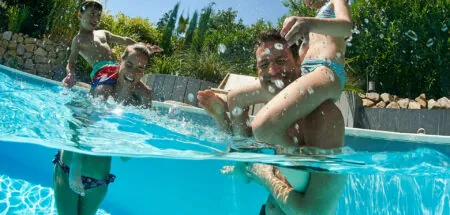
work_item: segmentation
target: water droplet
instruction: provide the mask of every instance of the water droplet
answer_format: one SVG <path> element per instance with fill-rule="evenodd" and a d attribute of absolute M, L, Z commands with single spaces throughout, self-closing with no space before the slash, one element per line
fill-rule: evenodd
<path fill-rule="evenodd" d="M 293 142 L 296 144 L 298 144 L 298 138 L 294 136 L 293 138 Z"/>
<path fill-rule="evenodd" d="M 447 31 L 448 29 L 447 25 L 445 24 L 444 23 L 441 29 L 443 32 Z"/>
<path fill-rule="evenodd" d="M 327 71 L 327 73 L 331 81 L 334 82 L 335 81 L 335 77 L 334 76 L 331 72 Z"/>
<path fill-rule="evenodd" d="M 359 34 L 360 34 L 360 32 L 356 26 L 355 28 L 354 28 L 352 33 Z"/>
<path fill-rule="evenodd" d="M 218 50 L 219 54 L 221 54 L 225 53 L 225 52 L 227 49 L 225 45 L 223 44 L 219 44 L 218 46 Z"/>
<path fill-rule="evenodd" d="M 325 113 L 323 111 L 321 112 L 322 116 L 325 116 Z"/>
<path fill-rule="evenodd" d="M 70 28 L 72 28 L 72 24 L 70 22 L 68 26 Z"/>
<path fill-rule="evenodd" d="M 232 111 L 233 116 L 241 116 L 243 113 L 243 109 L 239 107 L 234 107 Z"/>
<path fill-rule="evenodd" d="M 385 21 L 383 21 L 382 24 L 385 28 L 387 25 Z"/>
<path fill-rule="evenodd" d="M 365 17 L 364 21 L 367 25 L 369 22 L 370 21 L 366 18 Z"/>
<path fill-rule="evenodd" d="M 312 87 L 308 87 L 308 90 L 307 88 L 309 95 L 310 93 L 310 95 L 314 93 L 314 89 Z"/>
<path fill-rule="evenodd" d="M 263 76 L 259 76 L 260 81 L 264 81 L 264 77 Z"/>
<path fill-rule="evenodd" d="M 427 41 L 426 46 L 429 47 L 433 46 L 434 42 L 433 38 L 431 38 Z"/>
<path fill-rule="evenodd" d="M 267 47 L 264 51 L 264 52 L 266 55 L 270 55 L 271 52 Z"/>
<path fill-rule="evenodd" d="M 366 28 L 364 28 L 365 33 L 368 33 L 368 29 Z"/>
<path fill-rule="evenodd" d="M 381 34 L 379 35 L 380 39 L 383 39 L 385 37 L 383 36 L 385 35 Z"/>
<path fill-rule="evenodd" d="M 405 54 L 406 54 L 406 51 L 404 50 L 401 51 Z"/>
<path fill-rule="evenodd" d="M 299 90 L 299 91 L 302 95 L 304 92 L 303 88 L 300 87 Z"/>
<path fill-rule="evenodd" d="M 346 44 L 349 48 L 350 46 L 351 48 L 352 44 L 351 42 L 347 42 Z"/>
<path fill-rule="evenodd" d="M 284 45 L 280 43 L 275 43 L 274 46 L 275 49 L 279 50 L 283 50 L 284 49 Z"/>
<path fill-rule="evenodd" d="M 406 32 L 405 35 L 411 39 L 411 40 L 416 41 L 418 40 L 418 36 L 417 35 L 414 31 L 410 30 Z"/>
<path fill-rule="evenodd" d="M 286 86 L 285 85 L 282 80 L 274 80 L 273 82 L 277 88 L 282 89 Z"/>
<path fill-rule="evenodd" d="M 340 59 L 342 54 L 339 52 L 336 53 L 336 58 L 339 59 Z"/>
<path fill-rule="evenodd" d="M 188 96 L 188 101 L 190 102 L 194 102 L 194 97 L 193 93 L 189 93 Z"/>
<path fill-rule="evenodd" d="M 296 122 L 295 127 L 295 128 L 299 133 L 299 126 Z"/>
<path fill-rule="evenodd" d="M 276 92 L 275 88 L 271 87 L 273 86 L 268 86 L 268 91 L 273 94 L 274 93 Z"/>
<path fill-rule="evenodd" d="M 309 73 L 309 71 L 307 69 L 303 68 L 301 68 L 301 76 L 303 76 Z"/>

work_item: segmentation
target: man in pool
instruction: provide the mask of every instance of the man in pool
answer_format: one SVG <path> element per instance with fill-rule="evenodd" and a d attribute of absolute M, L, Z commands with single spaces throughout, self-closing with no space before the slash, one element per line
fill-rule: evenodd
<path fill-rule="evenodd" d="M 67 68 L 67 76 L 62 81 L 65 86 L 70 88 L 76 84 L 76 62 L 79 54 L 94 68 L 90 74 L 90 78 L 93 86 L 98 84 L 98 79 L 101 79 L 109 70 L 113 70 L 119 66 L 114 60 L 112 52 L 109 43 L 115 43 L 123 45 L 131 45 L 137 42 L 126 37 L 117 36 L 106 30 L 96 30 L 100 22 L 103 6 L 99 1 L 93 0 L 86 0 L 81 5 L 79 13 L 80 27 L 79 33 L 73 38 L 71 46 L 71 51 L 68 62 Z"/>
<path fill-rule="evenodd" d="M 300 77 L 300 60 L 298 49 L 290 49 L 287 43 L 278 31 L 273 30 L 261 33 L 259 42 L 256 47 L 256 55 L 259 80 L 244 87 L 229 91 L 227 98 L 228 104 L 222 100 L 209 90 L 198 92 L 198 101 L 214 119 L 222 130 L 241 136 L 251 136 L 253 132 L 249 125 L 248 106 L 260 103 L 266 103 L 279 94 L 283 87 L 288 85 Z M 239 163 L 234 167 L 225 167 L 222 172 L 228 174 L 234 174 L 244 177 L 246 181 L 254 181 L 265 187 L 270 194 L 263 212 L 267 214 L 333 214 L 347 180 L 347 176 L 324 173 L 311 173 L 290 168 L 279 168 L 268 165 L 258 164 L 248 165 L 244 163 Z M 343 145 L 344 133 L 344 124 L 341 112 L 332 101 L 327 100 L 306 117 L 300 119 L 285 131 L 296 145 L 289 147 L 283 147 L 277 146 L 277 153 L 299 153 L 299 148 L 312 147 L 327 149 L 339 148 Z M 226 115 L 227 105 L 231 115 L 231 119 Z M 255 137 L 259 139 L 256 132 Z"/>
<path fill-rule="evenodd" d="M 115 176 L 110 174 L 111 164 L 111 157 L 107 156 L 94 156 L 81 154 L 63 150 L 58 152 L 53 161 L 54 165 L 54 176 L 53 180 L 55 193 L 55 201 L 58 214 L 95 214 L 107 191 L 109 183 L 114 182 Z M 142 77 L 150 56 L 154 53 L 162 51 L 158 46 L 150 46 L 140 43 L 138 43 L 127 47 L 122 57 L 122 61 L 117 69 L 108 74 L 105 78 L 101 79 L 98 87 L 92 89 L 91 92 L 94 96 L 101 96 L 105 99 L 111 97 L 115 100 L 124 104 L 141 105 L 145 107 L 151 107 L 151 90 L 143 84 L 140 80 Z"/>

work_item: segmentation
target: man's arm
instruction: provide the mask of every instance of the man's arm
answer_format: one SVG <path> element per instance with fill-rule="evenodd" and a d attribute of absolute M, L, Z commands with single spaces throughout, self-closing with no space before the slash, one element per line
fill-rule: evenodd
<path fill-rule="evenodd" d="M 258 79 L 245 87 L 239 88 L 233 90 L 228 93 L 227 98 L 228 109 L 230 112 L 232 124 L 232 129 L 234 134 L 240 136 L 251 136 L 251 128 L 247 122 L 249 119 L 248 110 L 249 112 L 249 106 L 260 103 L 265 103 L 269 101 L 273 96 L 269 92 L 262 88 L 262 87 Z"/>
<path fill-rule="evenodd" d="M 108 42 L 115 43 L 128 46 L 136 43 L 133 39 L 126 37 L 119 36 L 111 33 L 111 32 L 104 30 Z"/>
<path fill-rule="evenodd" d="M 135 87 L 135 91 L 134 93 L 138 96 L 140 97 L 141 103 L 140 105 L 142 105 L 147 108 L 151 108 L 152 106 L 152 98 L 151 93 L 152 95 L 152 90 L 146 85 L 142 82 L 139 82 Z"/>
<path fill-rule="evenodd" d="M 275 201 L 286 215 L 295 214 L 333 214 L 336 208 L 343 190 L 347 182 L 347 175 L 341 175 L 322 173 L 311 173 L 309 184 L 305 193 L 301 193 L 296 191 L 287 183 L 276 176 L 273 172 L 271 166 L 258 164 L 252 168 L 252 179 L 258 182 L 264 186 L 274 198 Z"/>
<path fill-rule="evenodd" d="M 76 65 L 78 57 L 79 51 L 79 47 L 78 36 L 75 36 L 72 42 L 71 46 L 71 50 L 70 55 L 68 61 L 68 63 L 66 67 L 67 75 L 62 81 L 64 85 L 70 88 L 71 87 L 76 84 Z"/>

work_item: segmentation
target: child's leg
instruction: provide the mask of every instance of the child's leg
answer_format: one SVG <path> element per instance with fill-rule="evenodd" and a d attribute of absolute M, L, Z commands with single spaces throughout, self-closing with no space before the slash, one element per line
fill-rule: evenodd
<path fill-rule="evenodd" d="M 73 214 L 74 215 L 78 215 L 78 203 L 79 195 L 72 191 L 69 185 L 68 175 L 62 171 L 61 167 L 57 164 L 55 164 L 54 167 L 53 184 L 55 200 L 56 207 L 58 214 L 69 215 Z"/>
<path fill-rule="evenodd" d="M 86 194 L 84 197 L 80 199 L 78 207 L 79 215 L 92 215 L 96 214 L 97 211 L 104 198 L 106 195 L 108 189 L 108 185 L 101 185 L 101 186 L 94 188 L 86 190 Z"/>
<path fill-rule="evenodd" d="M 294 140 L 288 136 L 287 129 L 300 119 L 308 115 L 325 101 L 330 99 L 335 100 L 339 99 L 342 91 L 342 87 L 339 77 L 331 70 L 327 67 L 321 66 L 316 68 L 313 72 L 299 78 L 284 89 L 278 94 L 259 111 L 252 123 L 253 133 L 257 139 L 271 144 L 285 146 L 283 147 L 295 146 Z"/>

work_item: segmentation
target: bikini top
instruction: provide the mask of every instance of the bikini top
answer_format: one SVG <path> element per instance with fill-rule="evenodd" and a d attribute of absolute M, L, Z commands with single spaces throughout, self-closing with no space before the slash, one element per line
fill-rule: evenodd
<path fill-rule="evenodd" d="M 330 1 L 325 4 L 325 5 L 321 7 L 317 15 L 316 14 L 316 18 L 336 18 L 334 11 L 335 10 L 331 7 L 331 3 Z"/>

